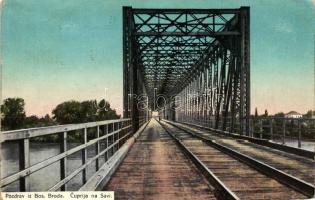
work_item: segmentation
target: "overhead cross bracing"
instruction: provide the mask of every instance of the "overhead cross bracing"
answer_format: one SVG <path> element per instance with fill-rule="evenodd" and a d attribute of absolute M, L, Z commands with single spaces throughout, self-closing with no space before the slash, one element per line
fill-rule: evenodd
<path fill-rule="evenodd" d="M 207 12 L 204 10 L 190 10 L 186 9 L 180 10 L 157 10 L 133 9 L 133 19 L 135 24 L 135 28 L 134 32 L 139 54 L 140 60 L 143 66 L 144 80 L 146 84 L 147 91 L 153 92 L 155 87 L 160 94 L 174 95 L 175 87 L 182 84 L 185 80 L 185 75 L 191 70 L 201 57 L 212 44 L 216 37 L 223 34 L 236 35 L 240 33 L 233 31 L 224 31 L 229 26 L 229 22 L 235 15 L 235 10 L 227 10 L 223 11 L 215 10 L 210 10 Z"/>
<path fill-rule="evenodd" d="M 153 107 L 155 95 L 162 95 L 169 100 L 176 95 L 183 96 L 185 90 L 198 78 L 200 79 L 196 90 L 190 90 L 199 93 L 211 93 L 213 98 L 207 99 L 205 103 L 213 106 L 202 106 L 210 110 L 212 114 L 216 116 L 219 125 L 219 118 L 238 118 L 240 129 L 248 122 L 239 122 L 249 115 L 249 8 L 245 7 L 238 9 L 134 9 L 130 7 L 124 7 L 123 19 L 124 23 L 123 27 L 124 63 L 124 116 L 140 117 L 140 114 L 136 111 L 135 100 L 126 98 L 131 94 L 146 94 L 149 98 L 149 107 Z M 129 109 L 129 102 L 134 108 Z M 169 105 L 170 109 L 175 105 Z"/>

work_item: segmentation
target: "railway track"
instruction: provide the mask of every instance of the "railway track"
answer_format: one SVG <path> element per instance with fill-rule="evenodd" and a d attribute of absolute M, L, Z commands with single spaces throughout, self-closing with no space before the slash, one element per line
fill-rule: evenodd
<path fill-rule="evenodd" d="M 232 138 L 209 131 L 200 127 L 194 127 L 184 124 L 173 122 L 169 122 L 174 125 L 183 129 L 189 132 L 190 131 L 198 135 L 215 141 L 220 144 L 228 147 L 243 154 L 245 154 L 257 160 L 258 160 L 286 173 L 296 177 L 308 183 L 314 187 L 315 179 L 315 160 L 288 153 L 268 147 L 252 143 L 245 140 Z"/>
<path fill-rule="evenodd" d="M 205 138 L 197 136 L 191 131 L 184 130 L 169 123 L 161 120 L 160 124 L 172 137 L 203 173 L 209 181 L 216 189 L 220 199 L 294 199 L 304 199 L 312 197 L 315 194 L 311 185 L 273 168 L 262 163 L 262 165 L 257 165 L 257 161 L 247 156 L 232 150 L 215 142 Z"/>

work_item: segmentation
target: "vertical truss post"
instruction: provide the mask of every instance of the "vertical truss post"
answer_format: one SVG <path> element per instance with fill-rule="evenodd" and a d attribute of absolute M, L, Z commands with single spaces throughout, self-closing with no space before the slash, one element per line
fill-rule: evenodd
<path fill-rule="evenodd" d="M 176 117 L 175 110 L 175 106 L 176 108 L 175 102 L 175 98 L 171 98 L 170 101 L 170 120 L 175 121 L 175 115 Z"/>
<path fill-rule="evenodd" d="M 134 44 L 135 42 L 134 36 L 132 32 L 134 28 L 134 25 L 132 17 L 132 7 L 123 7 L 123 59 L 124 81 L 124 103 L 123 101 L 124 107 L 124 117 L 132 117 L 132 124 L 133 132 L 137 131 L 139 127 L 139 112 L 137 106 L 137 101 L 139 77 L 138 65 L 136 55 L 136 48 Z M 131 113 L 128 112 L 130 108 Z"/>
<path fill-rule="evenodd" d="M 250 11 L 249 7 L 241 7 L 240 10 L 240 19 L 241 43 L 241 47 L 240 51 L 241 55 L 241 85 L 240 108 L 241 106 L 240 113 L 240 122 L 241 128 L 240 133 L 243 134 L 249 135 L 249 128 L 250 106 Z"/>
<path fill-rule="evenodd" d="M 129 67 L 128 50 L 130 47 L 130 40 L 129 42 L 130 33 L 129 26 L 130 22 L 129 17 L 130 19 L 130 12 L 131 8 L 129 7 L 123 7 L 123 117 L 126 118 L 130 117 L 129 110 L 130 108 L 128 104 L 129 102 L 129 95 L 128 97 L 129 91 L 129 72 Z"/>

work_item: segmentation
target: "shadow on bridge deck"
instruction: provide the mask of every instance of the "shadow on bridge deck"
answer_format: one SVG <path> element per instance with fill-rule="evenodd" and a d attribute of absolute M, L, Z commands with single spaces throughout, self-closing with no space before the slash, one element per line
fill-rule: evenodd
<path fill-rule="evenodd" d="M 104 190 L 109 191 L 115 191 L 115 199 L 215 199 L 212 188 L 189 159 L 184 155 L 171 138 L 159 124 L 156 120 L 151 120 L 146 128 L 111 179 L 109 183 L 105 186 Z"/>

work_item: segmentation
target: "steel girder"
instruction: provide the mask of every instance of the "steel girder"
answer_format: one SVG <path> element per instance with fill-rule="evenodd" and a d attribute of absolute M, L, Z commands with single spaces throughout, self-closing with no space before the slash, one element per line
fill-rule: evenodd
<path fill-rule="evenodd" d="M 128 96 L 146 94 L 151 101 L 157 94 L 164 95 L 168 101 L 168 110 L 173 110 L 177 105 L 176 112 L 178 120 L 184 119 L 190 121 L 196 120 L 209 125 L 210 117 L 214 127 L 221 129 L 238 130 L 241 134 L 249 132 L 250 98 L 249 41 L 249 7 L 243 7 L 239 9 L 134 9 L 130 7 L 123 7 L 123 23 L 124 89 L 124 117 L 133 117 L 137 122 L 142 115 L 137 108 L 137 98 L 128 99 Z M 174 99 L 175 94 L 183 98 L 180 107 Z M 155 105 L 155 102 L 150 101 L 149 106 Z M 168 116 L 176 116 L 169 112 Z M 188 95 L 193 97 L 188 99 Z"/>

